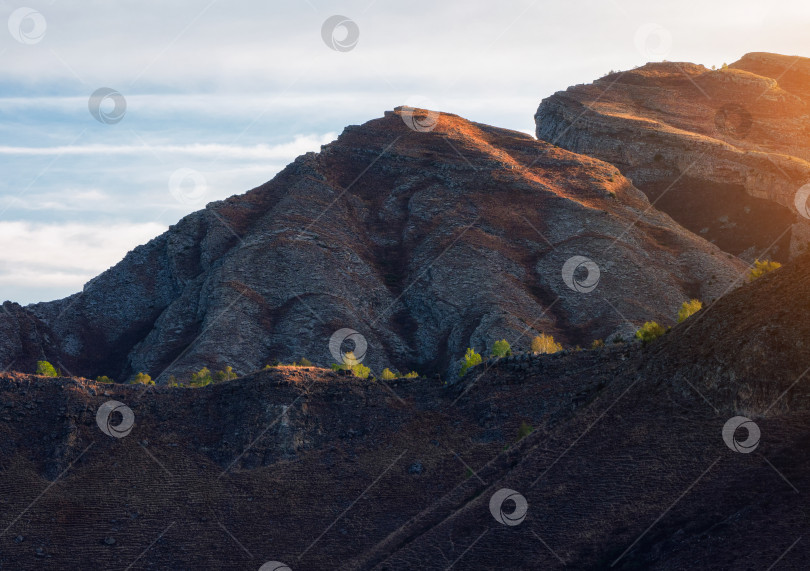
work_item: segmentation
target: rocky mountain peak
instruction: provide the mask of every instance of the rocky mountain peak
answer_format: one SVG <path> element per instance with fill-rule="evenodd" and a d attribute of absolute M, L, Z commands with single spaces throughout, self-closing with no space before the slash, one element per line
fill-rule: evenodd
<path fill-rule="evenodd" d="M 743 266 L 652 207 L 647 198 L 610 164 L 538 141 L 526 134 L 471 122 L 452 114 L 401 107 L 360 126 L 347 127 L 336 141 L 296 159 L 270 182 L 186 217 L 164 234 L 130 253 L 123 261 L 87 284 L 83 291 L 63 300 L 30 306 L 0 317 L 0 325 L 14 341 L 3 348 L 0 360 L 30 366 L 43 355 L 75 374 L 125 379 L 142 370 L 163 382 L 170 375 L 186 376 L 203 366 L 249 372 L 275 360 L 290 362 L 304 357 L 324 365 L 334 362 L 328 344 L 333 332 L 347 328 L 361 334 L 369 346 L 366 363 L 375 371 L 388 367 L 454 375 L 453 364 L 469 346 L 486 353 L 497 339 L 507 338 L 515 347 L 528 347 L 532 337 L 544 331 L 567 344 L 589 344 L 593 339 L 632 335 L 637 325 L 651 319 L 672 323 L 682 302 L 689 298 L 716 299 L 740 277 Z M 583 292 L 577 280 L 593 281 Z"/>

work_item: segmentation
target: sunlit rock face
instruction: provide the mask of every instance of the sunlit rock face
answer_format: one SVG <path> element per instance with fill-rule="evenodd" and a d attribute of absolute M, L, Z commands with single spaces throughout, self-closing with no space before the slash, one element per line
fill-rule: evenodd
<path fill-rule="evenodd" d="M 810 178 L 810 59 L 763 53 L 751 53 L 729 66 L 714 70 L 689 63 L 661 62 L 606 76 L 588 85 L 576 85 L 543 100 L 535 116 L 537 137 L 578 153 L 584 153 L 615 164 L 658 207 L 687 228 L 713 242 L 725 250 L 751 261 L 758 256 L 784 260 L 805 250 L 810 237 L 805 197 L 797 199 L 797 194 Z"/>

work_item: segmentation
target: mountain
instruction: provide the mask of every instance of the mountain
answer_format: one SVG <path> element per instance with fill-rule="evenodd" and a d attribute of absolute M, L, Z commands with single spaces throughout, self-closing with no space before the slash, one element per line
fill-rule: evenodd
<path fill-rule="evenodd" d="M 648 64 L 632 70 L 609 74 L 589 84 L 570 87 L 543 100 L 535 116 L 537 137 L 570 150 L 611 162 L 657 206 L 685 227 L 717 244 L 723 249 L 750 261 L 759 256 L 784 261 L 805 250 L 810 239 L 810 224 L 803 185 L 810 183 L 810 58 L 763 53 L 750 53 L 731 65 L 716 70 L 689 63 L 665 62 Z"/>
<path fill-rule="evenodd" d="M 284 562 L 292 569 L 516 569 L 539 568 L 608 569 L 735 569 L 803 569 L 810 552 L 804 494 L 810 487 L 810 394 L 806 372 L 810 356 L 810 256 L 802 256 L 781 269 L 733 291 L 647 345 L 622 343 L 546 356 L 520 355 L 481 363 L 456 386 L 424 378 L 372 383 L 319 368 L 280 367 L 199 389 L 100 384 L 82 379 L 54 379 L 7 373 L 0 376 L 1 504 L 0 564 L 12 568 L 124 568 L 131 564 L 162 569 L 257 569 L 268 561 Z M 761 433 L 754 453 L 740 453 L 724 442 L 723 427 L 735 415 L 747 416 Z M 124 404 L 134 413 L 131 433 L 118 439 L 103 434 L 97 412 L 111 399 Z M 518 505 L 525 506 L 525 519 L 499 523 Z M 499 512 L 503 489 L 512 498 Z"/>
<path fill-rule="evenodd" d="M 561 149 L 525 134 L 474 123 L 451 114 L 401 107 L 361 126 L 349 126 L 335 142 L 295 160 L 268 183 L 187 216 L 162 235 L 129 253 L 122 262 L 87 283 L 82 292 L 61 300 L 22 307 L 6 302 L 0 315 L 0 365 L 32 372 L 38 359 L 47 359 L 71 374 L 90 377 L 106 375 L 122 381 L 144 371 L 164 383 L 170 375 L 185 377 L 204 366 L 218 369 L 229 365 L 244 374 L 275 360 L 290 362 L 306 357 L 319 364 L 330 364 L 329 338 L 341 328 L 360 332 L 369 346 L 366 362 L 376 372 L 388 366 L 434 374 L 450 369 L 468 346 L 488 351 L 496 339 L 507 338 L 515 348 L 527 348 L 533 335 L 545 331 L 566 344 L 590 344 L 595 338 L 631 337 L 637 326 L 650 319 L 671 325 L 683 300 L 694 297 L 710 302 L 739 283 L 746 266 L 652 207 L 648 199 L 611 165 Z"/>

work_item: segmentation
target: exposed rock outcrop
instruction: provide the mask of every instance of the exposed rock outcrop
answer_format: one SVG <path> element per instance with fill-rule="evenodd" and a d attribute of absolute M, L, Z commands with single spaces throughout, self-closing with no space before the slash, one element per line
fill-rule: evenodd
<path fill-rule="evenodd" d="M 590 84 L 571 87 L 542 100 L 535 116 L 537 137 L 573 151 L 593 156 L 614 164 L 662 210 L 693 232 L 700 234 L 730 252 L 751 260 L 759 255 L 784 260 L 804 250 L 810 238 L 808 219 L 796 211 L 795 200 L 799 189 L 810 181 L 810 59 L 754 52 L 724 69 L 711 70 L 697 64 L 669 62 L 653 63 L 628 71 L 610 74 Z"/>

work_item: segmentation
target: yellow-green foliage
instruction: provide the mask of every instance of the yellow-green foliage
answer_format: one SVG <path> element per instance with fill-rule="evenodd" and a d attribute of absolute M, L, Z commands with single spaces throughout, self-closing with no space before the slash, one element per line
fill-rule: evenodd
<path fill-rule="evenodd" d="M 493 357 L 497 357 L 499 358 L 509 356 L 512 354 L 510 344 L 504 339 L 497 341 L 493 344 L 492 355 Z"/>
<path fill-rule="evenodd" d="M 299 366 L 305 367 L 309 367 L 314 366 L 312 362 L 306 358 L 301 358 L 299 362 Z"/>
<path fill-rule="evenodd" d="M 697 299 L 692 299 L 683 303 L 678 313 L 678 323 L 682 322 L 692 315 L 696 313 L 702 309 L 702 302 Z"/>
<path fill-rule="evenodd" d="M 635 336 L 644 342 L 649 342 L 663 335 L 666 331 L 664 327 L 655 322 L 646 322 L 638 331 L 637 329 Z"/>
<path fill-rule="evenodd" d="M 232 380 L 237 378 L 237 374 L 233 370 L 231 366 L 227 366 L 224 370 L 218 371 L 215 375 L 215 381 L 219 382 Z"/>
<path fill-rule="evenodd" d="M 747 275 L 748 282 L 751 282 L 766 274 L 775 270 L 781 267 L 780 262 L 771 261 L 767 260 L 761 261 L 758 259 L 754 262 L 754 267 L 750 269 Z"/>
<path fill-rule="evenodd" d="M 370 368 L 365 366 L 360 363 L 351 366 L 350 369 L 355 376 L 362 379 L 367 379 L 370 374 Z"/>
<path fill-rule="evenodd" d="M 417 372 L 413 371 L 404 375 L 401 374 L 397 371 L 392 371 L 388 368 L 385 368 L 381 374 L 381 379 L 385 381 L 396 380 L 394 379 L 403 378 L 409 379 L 414 378 L 418 378 L 419 374 Z"/>
<path fill-rule="evenodd" d="M 459 372 L 459 377 L 463 377 L 466 373 L 468 369 L 472 367 L 481 363 L 482 359 L 481 355 L 475 352 L 473 348 L 467 348 L 464 358 L 464 362 Z"/>
<path fill-rule="evenodd" d="M 110 377 L 104 376 L 99 376 L 94 380 L 99 383 L 110 384 L 114 383 L 113 379 L 108 378 Z"/>
<path fill-rule="evenodd" d="M 591 345 L 591 349 L 600 349 L 604 347 L 604 341 L 601 339 L 597 339 L 593 341 Z"/>
<path fill-rule="evenodd" d="M 210 371 L 207 367 L 203 367 L 200 371 L 192 374 L 190 385 L 198 387 L 202 387 L 212 383 L 213 379 Z"/>
<path fill-rule="evenodd" d="M 169 387 L 178 387 L 182 386 L 180 382 L 174 375 L 170 375 L 166 385 Z"/>
<path fill-rule="evenodd" d="M 41 376 L 52 377 L 57 377 L 57 372 L 55 368 L 49 362 L 45 361 L 37 361 L 37 367 L 36 374 Z"/>
<path fill-rule="evenodd" d="M 555 342 L 553 336 L 542 334 L 533 338 L 531 345 L 531 351 L 534 353 L 551 354 L 561 351 L 563 348 L 561 344 Z"/>
<path fill-rule="evenodd" d="M 154 385 L 154 382 L 148 374 L 142 372 L 138 372 L 135 377 L 130 383 L 131 384 Z"/>

